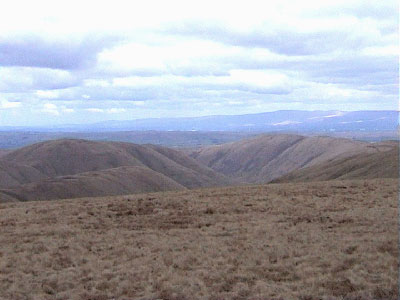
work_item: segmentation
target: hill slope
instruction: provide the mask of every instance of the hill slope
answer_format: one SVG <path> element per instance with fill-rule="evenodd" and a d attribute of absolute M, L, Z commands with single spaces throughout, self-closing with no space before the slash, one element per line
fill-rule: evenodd
<path fill-rule="evenodd" d="M 9 164 L 16 164 L 28 166 L 37 170 L 42 174 L 50 178 L 58 176 L 71 175 L 92 171 L 96 171 L 126 166 L 138 166 L 147 167 L 168 177 L 178 182 L 182 181 L 186 187 L 197 187 L 213 185 L 222 185 L 230 182 L 227 178 L 202 165 L 178 151 L 159 146 L 155 147 L 148 145 L 138 145 L 129 143 L 117 142 L 99 142 L 83 140 L 63 139 L 64 140 L 49 141 L 36 144 L 25 147 L 12 152 L 0 158 L 0 162 L 6 162 Z M 168 153 L 168 156 L 162 153 Z"/>
<path fill-rule="evenodd" d="M 361 179 L 384 178 L 399 178 L 399 153 L 397 147 L 392 150 L 384 152 L 372 153 L 364 153 L 344 158 L 332 160 L 294 171 L 284 176 L 273 181 L 274 182 L 294 182 L 317 181 L 340 179 Z"/>
<path fill-rule="evenodd" d="M 22 165 L 5 161 L 0 161 L 0 188 L 12 187 L 17 185 L 27 183 L 41 180 L 47 177 L 40 172 L 36 169 L 30 166 Z"/>
<path fill-rule="evenodd" d="M 201 148 L 192 151 L 189 155 L 198 161 L 210 167 L 215 170 L 233 178 L 237 178 L 243 182 L 256 183 L 267 182 L 282 176 L 290 172 L 301 168 L 310 166 L 340 157 L 346 157 L 361 153 L 374 153 L 379 151 L 379 147 L 389 150 L 390 146 L 383 146 L 345 139 L 328 137 L 306 137 L 297 135 L 282 134 L 278 135 L 267 135 L 232 143 L 221 145 Z"/>
<path fill-rule="evenodd" d="M 10 152 L 10 150 L 2 149 L 0 149 L 0 157 Z"/>
<path fill-rule="evenodd" d="M 127 190 L 121 187 L 119 193 L 115 192 L 118 186 L 114 182 L 106 186 L 113 191 L 112 195 L 140 192 L 159 191 L 161 187 L 152 179 L 157 178 L 163 182 L 167 177 L 170 182 L 165 189 L 194 188 L 225 185 L 230 184 L 231 180 L 207 167 L 200 164 L 193 159 L 178 151 L 159 146 L 141 145 L 119 142 L 98 142 L 82 140 L 66 139 L 44 142 L 22 148 L 7 154 L 0 158 L 0 188 L 7 189 L 22 199 L 42 199 L 74 197 L 110 195 L 104 192 L 108 190 L 100 187 L 111 172 L 101 172 L 106 170 L 117 169 L 112 172 L 118 180 L 123 181 L 133 176 L 138 184 L 134 185 L 130 184 Z M 140 177 L 141 172 L 130 172 L 141 169 L 147 171 L 142 173 L 143 178 Z M 119 167 L 137 167 L 135 169 Z M 71 194 L 68 193 L 68 188 L 72 189 Z M 61 176 L 73 176 L 67 178 Z M 154 185 L 154 189 L 148 188 Z M 78 189 L 77 186 L 83 187 Z"/>
<path fill-rule="evenodd" d="M 337 181 L 205 189 L 111 197 L 0 204 L 0 299 L 50 300 L 55 299 L 139 299 L 200 300 L 209 299 L 264 300 L 269 299 L 398 300 L 399 259 L 398 236 L 398 181 L 394 179 L 374 179 L 369 180 Z"/>
<path fill-rule="evenodd" d="M 44 200 L 104 196 L 110 196 L 126 194 L 186 189 L 184 187 L 171 179 L 146 167 L 140 167 L 134 166 L 132 167 L 121 167 L 99 171 L 95 171 L 43 180 L 37 183 L 32 183 L 23 185 L 10 189 L 0 190 L 0 203 L 2 198 L 6 199 L 3 202 L 14 200 L 23 201 Z"/>
<path fill-rule="evenodd" d="M 48 141 L 35 144 L 16 150 L 2 157 L 1 160 L 24 165 L 30 166 L 36 169 L 46 176 L 50 177 L 66 175 L 71 175 L 89 171 L 93 171 L 119 167 L 122 166 L 143 166 L 143 164 L 134 157 L 130 155 L 112 143 L 86 141 L 85 140 L 61 139 L 63 140 Z"/>

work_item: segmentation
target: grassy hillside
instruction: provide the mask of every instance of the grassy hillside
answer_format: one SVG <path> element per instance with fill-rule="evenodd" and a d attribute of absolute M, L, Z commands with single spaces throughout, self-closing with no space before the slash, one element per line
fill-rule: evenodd
<path fill-rule="evenodd" d="M 283 134 L 279 135 L 266 135 L 233 143 L 222 145 L 182 151 L 154 145 L 141 145 L 119 142 L 102 142 L 68 139 L 44 142 L 28 146 L 8 153 L 0 157 L 0 202 L 19 200 L 62 199 L 73 197 L 117 195 L 155 191 L 230 185 L 244 183 L 253 183 L 268 182 L 284 176 L 281 180 L 286 182 L 295 181 L 316 180 L 396 177 L 398 168 L 397 147 L 396 142 L 390 141 L 374 144 L 330 137 L 308 137 L 296 135 Z"/>
<path fill-rule="evenodd" d="M 118 142 L 97 142 L 84 140 L 65 139 L 53 141 L 43 142 L 25 147 L 12 152 L 2 157 L 0 161 L 30 166 L 38 170 L 44 175 L 49 177 L 78 174 L 85 172 L 102 170 L 124 166 L 138 166 L 147 167 L 166 176 L 172 176 L 175 181 L 187 181 L 187 185 L 191 187 L 198 187 L 212 183 L 217 185 L 227 183 L 227 179 L 204 166 L 199 165 L 197 162 L 178 151 L 165 148 L 164 152 L 169 154 L 169 156 L 162 154 L 164 148 L 159 145 L 157 152 L 152 146 Z"/>
<path fill-rule="evenodd" d="M 146 194 L 118 197 L 93 198 L 53 201 L 0 204 L 0 299 L 194 299 L 322 299 L 343 300 L 398 299 L 398 181 L 393 179 L 337 181 L 297 184 L 278 184 Z"/>
<path fill-rule="evenodd" d="M 375 153 L 364 153 L 344 158 L 331 160 L 309 167 L 297 170 L 275 180 L 274 182 L 293 182 L 316 181 L 338 179 L 350 179 L 357 178 L 361 179 L 380 178 L 399 178 L 399 150 L 397 146 L 393 150 Z"/>
<path fill-rule="evenodd" d="M 14 187 L 20 184 L 28 183 L 40 180 L 47 178 L 46 176 L 36 169 L 30 166 L 22 165 L 16 163 L 12 163 L 5 161 L 0 160 L 0 188 Z"/>
<path fill-rule="evenodd" d="M 159 146 L 140 145 L 118 142 L 99 142 L 67 139 L 39 143 L 22 148 L 6 154 L 0 158 L 0 188 L 4 188 L 0 201 L 10 200 L 10 195 L 14 195 L 18 199 L 30 200 L 39 199 L 61 199 L 69 197 L 97 196 L 156 191 L 186 187 L 192 188 L 227 185 L 233 181 L 218 173 L 180 152 Z M 117 182 L 129 182 L 128 189 Z M 147 169 L 143 172 L 137 172 L 138 168 Z M 113 192 L 108 193 L 106 187 Z M 5 194 L 9 195 L 6 200 Z M 159 184 L 156 179 L 160 180 Z"/>
<path fill-rule="evenodd" d="M 8 153 L 9 151 L 10 153 L 10 150 L 2 149 L 0 149 L 0 157 Z"/>
<path fill-rule="evenodd" d="M 190 156 L 194 158 L 198 161 L 223 174 L 232 178 L 236 178 L 243 182 L 258 183 L 267 182 L 282 176 L 295 170 L 327 161 L 339 157 L 346 157 L 361 153 L 374 153 L 378 151 L 380 146 L 376 146 L 369 143 L 338 138 L 326 137 L 308 137 L 296 135 L 280 134 L 282 135 L 267 135 L 227 144 L 200 148 L 191 152 Z M 384 147 L 384 150 L 392 149 Z"/>
<path fill-rule="evenodd" d="M 99 171 L 95 171 L 43 180 L 39 182 L 22 185 L 7 189 L 0 190 L 0 202 L 11 201 L 24 201 L 62 199 L 84 197 L 109 196 L 137 193 L 161 191 L 180 190 L 185 189 L 185 187 L 165 176 L 148 168 L 135 166 L 131 167 L 121 167 Z"/>

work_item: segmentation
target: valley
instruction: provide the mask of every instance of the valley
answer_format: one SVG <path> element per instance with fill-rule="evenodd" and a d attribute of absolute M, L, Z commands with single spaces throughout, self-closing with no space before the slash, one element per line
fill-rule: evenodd
<path fill-rule="evenodd" d="M 63 139 L 65 140 L 48 141 L 32 145 L 10 152 L 0 158 L 0 201 L 17 201 L 62 199 L 74 197 L 116 195 L 187 188 L 195 188 L 228 185 L 233 182 L 223 175 L 217 173 L 211 169 L 198 163 L 193 159 L 175 150 L 159 146 L 147 145 L 137 145 L 129 143 L 115 142 L 96 142 L 83 140 Z"/>
<path fill-rule="evenodd" d="M 73 198 L 122 195 L 126 194 L 221 186 L 252 184 L 261 184 L 273 181 L 278 182 L 342 179 L 398 178 L 398 144 L 393 141 L 373 143 L 323 136 L 305 136 L 290 134 L 265 134 L 225 144 L 182 149 L 174 149 L 157 145 L 142 145 L 123 142 L 106 142 L 72 139 L 51 140 L 31 145 L 12 151 L 8 151 L 0 157 L 0 202 L 62 199 Z"/>

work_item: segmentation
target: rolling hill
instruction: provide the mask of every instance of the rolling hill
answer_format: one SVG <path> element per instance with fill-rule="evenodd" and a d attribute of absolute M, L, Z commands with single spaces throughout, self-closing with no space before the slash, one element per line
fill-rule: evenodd
<path fill-rule="evenodd" d="M 148 191 L 153 191 L 148 187 L 154 184 L 154 192 L 161 189 L 152 179 L 151 172 L 159 174 L 153 178 L 158 178 L 164 182 L 166 177 L 171 181 L 167 186 L 174 189 L 183 187 L 192 188 L 228 185 L 233 181 L 207 167 L 200 164 L 193 159 L 178 151 L 157 146 L 141 145 L 119 142 L 99 142 L 69 139 L 62 140 L 48 141 L 28 146 L 9 153 L 0 158 L 0 176 L 1 188 L 6 189 L 13 188 L 6 193 L 19 194 L 21 199 L 31 199 L 31 197 L 20 196 L 29 193 L 39 198 L 43 194 L 44 199 L 49 199 L 49 194 L 56 199 L 67 197 L 66 188 L 60 186 L 65 185 L 71 187 L 71 179 L 62 176 L 80 175 L 73 178 L 74 186 L 83 186 L 88 182 L 88 187 L 80 189 L 83 195 L 75 192 L 68 196 L 103 195 L 104 191 L 98 188 L 112 173 L 115 178 L 109 187 L 116 195 L 117 179 L 124 180 L 124 176 L 128 178 L 133 175 L 143 186 L 129 184 L 128 190 L 120 188 L 120 194 Z M 143 177 L 139 179 L 141 173 L 136 171 L 140 168 L 149 170 L 142 173 Z M 94 190 L 86 191 L 90 186 Z M 137 167 L 135 168 L 121 168 L 119 167 Z M 92 185 L 93 180 L 99 182 Z M 53 191 L 59 191 L 59 195 Z"/>
<path fill-rule="evenodd" d="M 125 166 L 143 166 L 143 164 L 130 154 L 117 147 L 112 143 L 96 142 L 81 140 L 64 139 L 60 140 L 50 141 L 34 144 L 14 151 L 2 157 L 1 160 L 33 167 L 48 177 L 67 175 L 71 175 L 89 171 L 94 171 Z"/>
<path fill-rule="evenodd" d="M 21 201 L 45 200 L 103 196 L 111 196 L 136 193 L 153 192 L 173 190 L 181 190 L 186 188 L 173 180 L 165 176 L 146 167 L 131 166 L 129 167 L 122 167 L 98 171 L 89 172 L 73 175 L 51 178 L 34 183 L 26 184 L 9 189 L 0 190 L 0 200 L 3 195 L 7 202 L 12 200 Z"/>
<path fill-rule="evenodd" d="M 279 180 L 284 182 L 316 180 L 397 177 L 398 163 L 396 142 L 369 143 L 330 137 L 308 137 L 290 134 L 265 135 L 227 144 L 180 151 L 156 145 L 139 145 L 122 142 L 99 142 L 83 140 L 67 139 L 43 142 L 25 147 L 8 153 L 0 157 L 0 202 L 11 201 L 43 200 L 117 195 L 156 191 L 176 190 L 250 183 L 261 183 Z"/>
<path fill-rule="evenodd" d="M 0 157 L 10 152 L 10 150 L 2 149 L 0 149 Z"/>
<path fill-rule="evenodd" d="M 383 152 L 371 153 L 363 153 L 348 157 L 330 160 L 313 166 L 300 169 L 292 172 L 284 176 L 273 181 L 274 182 L 295 182 L 318 181 L 340 179 L 351 179 L 394 178 L 399 178 L 399 151 L 398 147 L 394 147 L 392 150 Z"/>
<path fill-rule="evenodd" d="M 21 184 L 28 183 L 40 180 L 48 178 L 38 170 L 33 167 L 25 165 L 21 165 L 16 163 L 12 163 L 5 161 L 0 161 L 0 188 L 4 188 L 11 187 Z"/>
<path fill-rule="evenodd" d="M 311 166 L 337 158 L 342 158 L 351 156 L 362 153 L 374 153 L 392 149 L 391 144 L 374 144 L 346 139 L 316 136 L 309 137 L 287 134 L 279 135 L 266 135 L 227 144 L 200 148 L 190 151 L 189 155 L 214 170 L 232 178 L 236 178 L 242 182 L 253 183 L 259 183 L 268 182 L 298 169 Z"/>

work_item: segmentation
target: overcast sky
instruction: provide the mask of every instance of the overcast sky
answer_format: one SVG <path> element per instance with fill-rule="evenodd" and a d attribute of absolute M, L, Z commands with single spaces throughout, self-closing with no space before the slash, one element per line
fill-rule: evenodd
<path fill-rule="evenodd" d="M 171 117 L 253 113 L 287 109 L 326 110 L 369 110 L 398 109 L 398 5 L 396 0 L 272 1 L 148 1 L 13 1 L 3 4 L 0 14 L 0 125 L 46 125 L 66 123 L 76 123 L 156 117 Z"/>

